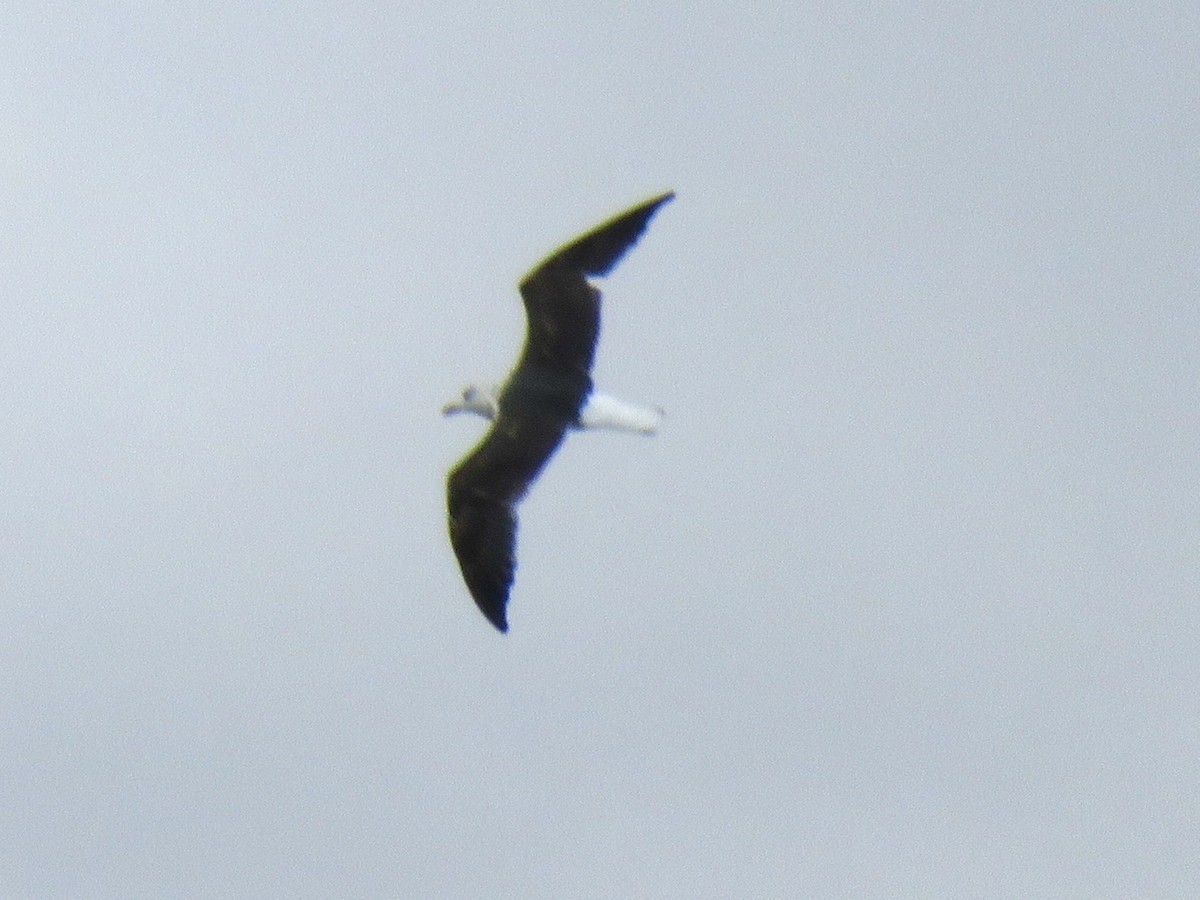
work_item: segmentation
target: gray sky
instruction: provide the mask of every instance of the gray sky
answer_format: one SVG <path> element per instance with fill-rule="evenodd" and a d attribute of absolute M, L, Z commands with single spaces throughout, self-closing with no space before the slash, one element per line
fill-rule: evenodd
<path fill-rule="evenodd" d="M 1200 8 L 1193 1 L 1054 12 L 1031 4 L 647 4 L 640 13 L 617 4 L 426 5 L 77 2 L 51 7 L 17 0 L 0 17 L 0 684 L 0 895 L 36 897 L 289 896 L 603 897 L 1196 896 L 1200 891 L 1200 652 L 1200 225 Z M 515 280 L 556 243 L 667 187 L 679 193 L 608 282 L 597 381 L 610 392 L 668 408 L 660 436 L 574 435 L 525 503 L 509 636 L 495 634 L 471 604 L 444 536 L 443 476 L 483 426 L 437 413 L 466 381 L 503 375 L 523 337 Z"/>

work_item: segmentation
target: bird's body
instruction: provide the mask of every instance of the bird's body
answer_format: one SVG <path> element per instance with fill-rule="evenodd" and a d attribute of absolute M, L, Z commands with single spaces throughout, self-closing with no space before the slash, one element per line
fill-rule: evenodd
<path fill-rule="evenodd" d="M 593 389 L 588 395 L 576 419 L 568 427 L 578 430 L 611 430 L 645 434 L 655 434 L 665 414 L 660 407 L 631 403 Z M 498 414 L 500 389 L 472 385 L 464 389 L 461 398 L 443 407 L 443 413 L 471 412 L 493 422 Z"/>
<path fill-rule="evenodd" d="M 600 293 L 586 278 L 607 274 L 628 248 L 635 243 L 658 208 L 674 196 L 668 192 L 615 217 L 555 252 L 525 276 L 520 286 L 527 317 L 527 339 L 517 364 L 499 393 L 472 386 L 463 392 L 462 400 L 448 405 L 443 412 L 471 411 L 493 420 L 483 440 L 449 473 L 447 494 L 450 538 L 467 586 L 480 610 L 501 631 L 507 630 L 506 608 L 515 570 L 516 507 L 571 428 L 612 428 L 652 433 L 661 419 L 661 410 L 629 404 L 592 391 L 591 369 L 599 331 Z"/>

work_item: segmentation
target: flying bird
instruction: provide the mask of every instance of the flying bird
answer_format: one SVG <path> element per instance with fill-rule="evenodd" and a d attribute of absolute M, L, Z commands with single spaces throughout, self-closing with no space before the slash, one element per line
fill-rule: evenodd
<path fill-rule="evenodd" d="M 508 630 L 506 611 L 515 571 L 516 507 L 563 440 L 568 429 L 606 428 L 653 434 L 663 414 L 657 407 L 638 406 L 594 391 L 590 374 L 599 332 L 600 292 L 586 277 L 606 275 L 641 235 L 657 210 L 675 196 L 669 192 L 627 210 L 553 252 L 519 283 L 527 319 L 526 339 L 520 357 L 504 385 L 498 389 L 472 384 L 442 410 L 445 415 L 468 411 L 491 420 L 491 427 L 477 446 L 450 471 L 446 485 L 450 539 L 468 589 L 481 612 L 501 633 Z"/>

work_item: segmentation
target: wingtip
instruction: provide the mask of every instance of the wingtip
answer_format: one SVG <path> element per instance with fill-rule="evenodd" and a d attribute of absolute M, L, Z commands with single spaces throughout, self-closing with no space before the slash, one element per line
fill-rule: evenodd
<path fill-rule="evenodd" d="M 674 191 L 667 191 L 620 213 L 564 247 L 559 248 L 549 259 L 577 268 L 586 275 L 605 276 L 629 249 L 637 242 L 660 207 L 676 197 Z"/>
<path fill-rule="evenodd" d="M 648 211 L 647 221 L 664 205 L 674 200 L 676 196 L 674 190 L 669 190 L 646 201 L 639 207 L 637 207 Z"/>
<path fill-rule="evenodd" d="M 506 611 L 504 608 L 494 609 L 485 609 L 480 605 L 480 610 L 491 624 L 502 634 L 507 633 L 509 627 L 506 616 Z"/>

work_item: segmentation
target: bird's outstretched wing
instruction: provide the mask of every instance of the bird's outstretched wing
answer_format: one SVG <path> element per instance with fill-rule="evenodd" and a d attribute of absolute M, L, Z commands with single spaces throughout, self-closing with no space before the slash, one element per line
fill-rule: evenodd
<path fill-rule="evenodd" d="M 563 439 L 566 425 L 551 418 L 532 416 L 507 416 L 501 414 L 480 443 L 449 475 L 447 497 L 450 539 L 467 586 L 478 607 L 493 625 L 503 632 L 507 630 L 506 607 L 515 572 L 516 506 Z"/>
<path fill-rule="evenodd" d="M 668 192 L 616 216 L 553 252 L 522 280 L 520 288 L 527 315 L 526 342 L 514 374 L 519 375 L 526 366 L 572 376 L 590 373 L 599 332 L 600 312 L 600 292 L 587 281 L 587 276 L 603 276 L 611 270 L 626 251 L 634 245 L 657 210 L 675 196 Z"/>

